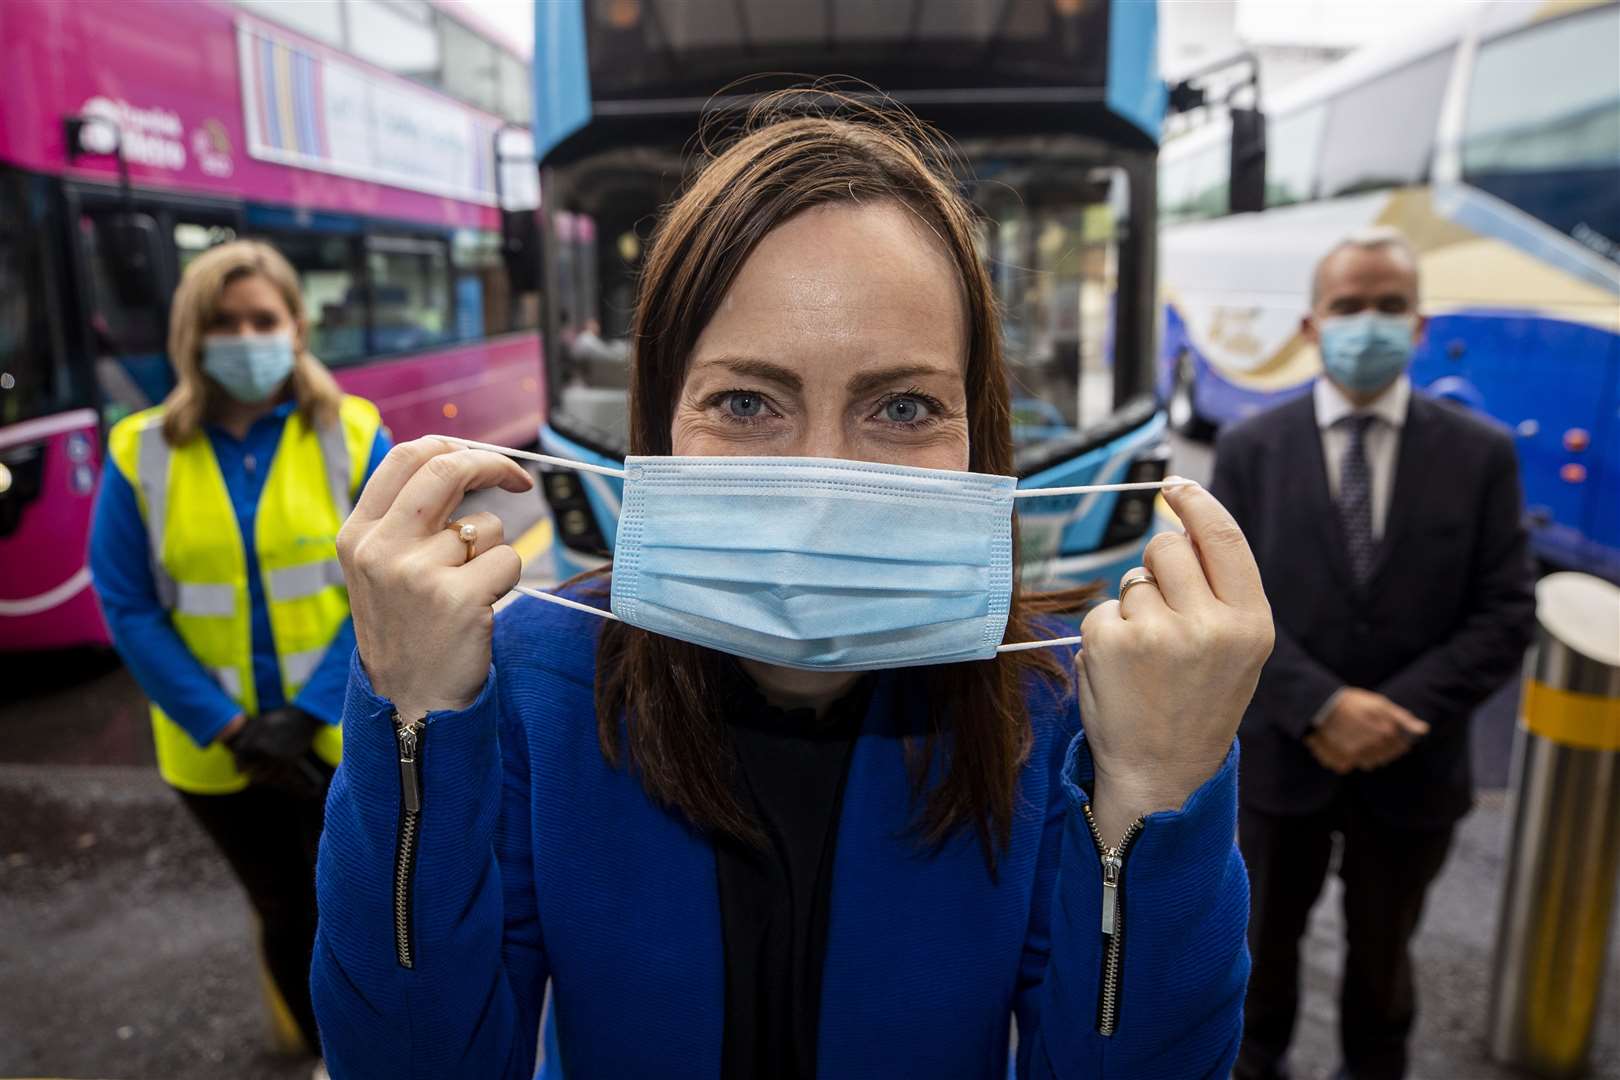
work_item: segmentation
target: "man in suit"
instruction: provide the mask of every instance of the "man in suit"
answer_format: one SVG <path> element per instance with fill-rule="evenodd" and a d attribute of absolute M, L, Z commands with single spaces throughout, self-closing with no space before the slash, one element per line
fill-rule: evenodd
<path fill-rule="evenodd" d="M 1530 638 L 1534 604 L 1514 447 L 1509 435 L 1481 418 L 1412 389 L 1406 368 L 1423 330 L 1415 255 L 1399 233 L 1380 228 L 1343 240 L 1317 263 L 1303 334 L 1320 348 L 1325 370 L 1310 392 L 1229 428 L 1218 441 L 1212 489 L 1237 518 L 1255 552 L 1274 613 L 1277 642 L 1242 725 L 1239 840 L 1251 876 L 1251 975 L 1243 1041 L 1234 1075 L 1245 1080 L 1284 1077 L 1298 998 L 1299 944 L 1340 834 L 1347 953 L 1339 1007 L 1344 1076 L 1367 1080 L 1404 1076 L 1415 1003 L 1409 943 L 1458 821 L 1472 805 L 1468 724 L 1472 710 L 1513 673 Z"/>

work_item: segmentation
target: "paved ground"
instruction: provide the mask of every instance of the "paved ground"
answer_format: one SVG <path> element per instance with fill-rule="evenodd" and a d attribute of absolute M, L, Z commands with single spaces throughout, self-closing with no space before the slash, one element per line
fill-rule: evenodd
<path fill-rule="evenodd" d="M 228 871 L 152 770 L 150 735 L 140 694 L 125 672 L 107 657 L 78 653 L 0 661 L 0 854 L 0 1076 L 279 1080 L 308 1077 L 311 1063 L 274 1054 L 259 993 L 248 909 Z M 1455 851 L 1435 891 L 1417 944 L 1422 1004 L 1413 1074 L 1425 1080 L 1504 1080 L 1517 1075 L 1488 1063 L 1482 1045 L 1489 965 L 1507 825 L 1502 792 L 1488 789 L 1460 832 Z M 1332 885 L 1314 914 L 1307 949 L 1306 994 L 1294 1066 L 1301 1080 L 1327 1078 L 1335 1066 L 1333 990 L 1341 962 L 1337 890 Z M 1484 709 L 1475 724 L 1475 770 L 1485 788 L 1500 789 L 1506 780 L 1515 693 L 1511 687 Z M 1620 944 L 1617 939 L 1609 967 L 1605 1017 L 1592 1076 L 1620 1080 Z M 502 507 L 517 534 L 539 517 L 536 504 L 517 500 Z M 1178 470 L 1200 477 L 1199 448 L 1178 448 Z M 536 560 L 529 576 L 543 581 L 547 568 Z"/>

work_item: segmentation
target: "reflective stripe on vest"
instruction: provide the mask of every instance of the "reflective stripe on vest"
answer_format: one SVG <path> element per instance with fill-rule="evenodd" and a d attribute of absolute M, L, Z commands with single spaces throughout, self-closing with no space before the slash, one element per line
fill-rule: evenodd
<path fill-rule="evenodd" d="M 347 425 L 341 422 L 316 429 L 316 435 L 326 469 L 327 485 L 340 522 L 346 519 L 353 507 L 352 490 L 356 483 L 351 477 L 354 456 L 350 452 L 346 432 Z M 365 455 L 369 456 L 369 443 Z"/>
<path fill-rule="evenodd" d="M 108 441 L 116 465 L 138 486 L 160 599 L 184 643 L 227 693 L 249 715 L 258 711 L 252 661 L 252 633 L 246 557 L 234 508 L 208 439 L 202 435 L 175 449 L 162 439 L 160 408 L 121 421 Z M 348 616 L 347 596 L 335 550 L 335 534 L 350 509 L 380 423 L 375 407 L 359 398 L 344 398 L 339 423 L 313 431 L 298 411 L 289 416 L 269 466 L 254 518 L 254 545 L 286 701 L 291 701 L 316 670 Z M 223 745 L 198 746 L 179 725 L 154 706 L 152 711 L 159 768 L 166 781 L 183 790 L 202 794 L 240 791 L 248 783 Z M 316 752 L 335 766 L 341 751 L 341 731 L 325 726 L 314 742 Z M 312 491 L 325 491 L 332 497 L 310 499 Z"/>
<path fill-rule="evenodd" d="M 145 522 L 147 528 L 154 580 L 160 602 L 168 609 L 176 606 L 176 583 L 168 574 L 161 561 L 167 512 L 168 478 L 171 448 L 164 438 L 160 415 L 156 422 L 149 423 L 139 434 L 137 474 L 139 491 L 144 495 L 146 507 Z"/>
<path fill-rule="evenodd" d="M 243 681 L 238 670 L 231 667 L 213 668 L 213 674 L 222 687 L 231 697 L 240 701 L 243 691 Z"/>
<path fill-rule="evenodd" d="M 330 586 L 342 586 L 344 582 L 340 563 L 336 558 L 273 570 L 267 574 L 268 596 L 273 600 L 292 600 L 311 596 Z"/>
<path fill-rule="evenodd" d="M 174 599 L 170 606 L 175 610 L 187 615 L 225 617 L 234 616 L 236 605 L 236 588 L 227 584 L 175 583 L 170 578 L 170 585 L 174 592 Z"/>

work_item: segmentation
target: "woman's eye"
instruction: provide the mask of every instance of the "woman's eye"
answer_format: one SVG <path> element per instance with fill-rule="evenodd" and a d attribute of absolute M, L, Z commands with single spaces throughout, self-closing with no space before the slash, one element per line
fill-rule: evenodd
<path fill-rule="evenodd" d="M 755 417 L 763 411 L 764 406 L 762 397 L 757 394 L 742 392 L 734 392 L 725 398 L 725 406 L 729 414 L 742 420 Z"/>
<path fill-rule="evenodd" d="M 913 424 L 928 417 L 928 407 L 918 399 L 911 397 L 898 397 L 886 403 L 883 409 L 883 415 L 888 421 L 904 424 Z"/>

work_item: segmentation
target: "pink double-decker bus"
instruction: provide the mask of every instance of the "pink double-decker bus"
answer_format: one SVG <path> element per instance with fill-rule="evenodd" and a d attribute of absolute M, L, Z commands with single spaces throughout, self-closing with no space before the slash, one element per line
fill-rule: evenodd
<path fill-rule="evenodd" d="M 172 384 L 165 349 L 169 297 L 187 261 L 211 245 L 244 235 L 273 242 L 299 270 L 311 318 L 310 344 L 348 390 L 376 401 L 396 440 L 436 431 L 520 447 L 534 441 L 544 408 L 534 216 L 538 184 L 526 120 L 531 91 L 526 62 L 435 4 L 271 4 L 250 0 L 129 0 L 119 3 L 0 0 L 0 285 L 0 650 L 55 648 L 106 641 L 84 558 L 106 429 L 120 417 L 161 399 Z"/>

